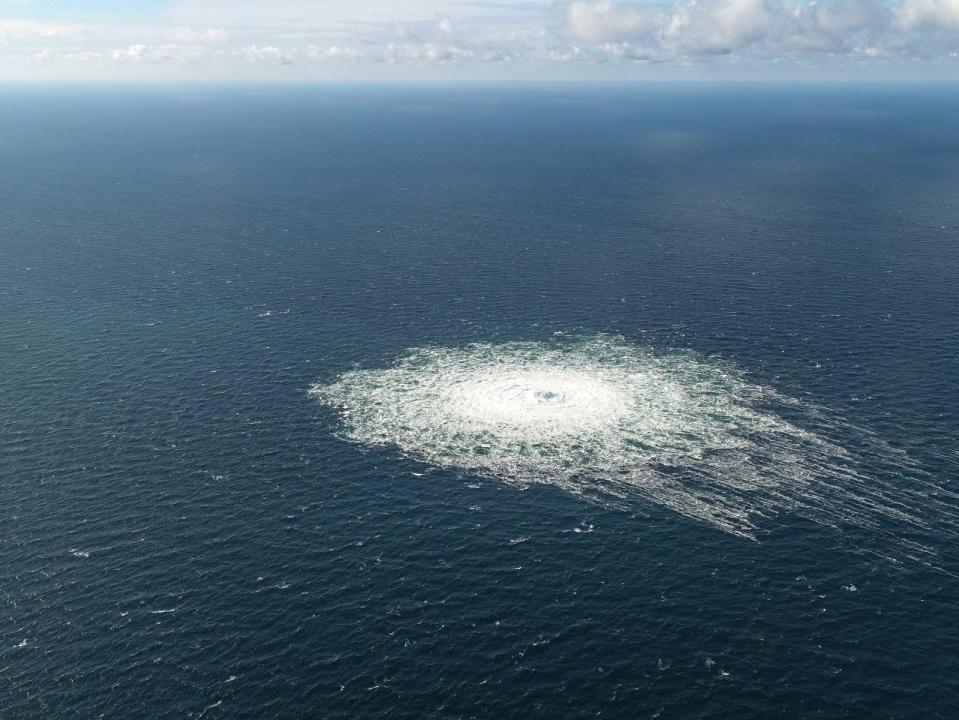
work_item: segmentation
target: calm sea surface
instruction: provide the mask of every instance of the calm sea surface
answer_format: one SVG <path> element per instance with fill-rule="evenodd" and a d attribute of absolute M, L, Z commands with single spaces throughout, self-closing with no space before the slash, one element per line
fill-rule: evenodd
<path fill-rule="evenodd" d="M 957 87 L 686 87 L 604 89 L 322 89 L 0 90 L 0 718 L 102 718 L 955 718 L 959 702 L 959 504 L 953 497 L 959 472 L 959 91 Z M 351 443 L 338 413 L 309 396 L 309 389 L 357 368 L 386 368 L 409 348 L 551 340 L 555 333 L 611 336 L 658 353 L 688 352 L 841 419 L 829 440 L 855 456 L 867 435 L 902 456 L 902 473 L 860 462 L 862 476 L 930 494 L 919 525 L 907 529 L 820 523 L 784 510 L 759 519 L 755 543 L 648 502 L 610 508 L 548 485 L 519 486 L 418 460 L 394 447 Z M 910 560 L 909 541 L 933 553 Z"/>

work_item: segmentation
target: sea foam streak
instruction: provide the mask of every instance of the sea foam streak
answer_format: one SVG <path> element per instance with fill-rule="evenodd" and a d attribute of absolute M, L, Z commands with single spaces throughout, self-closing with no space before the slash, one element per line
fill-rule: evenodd
<path fill-rule="evenodd" d="M 920 496 L 862 473 L 859 460 L 826 436 L 832 431 L 853 429 L 813 408 L 746 381 L 728 369 L 687 353 L 660 354 L 603 334 L 545 343 L 474 344 L 463 348 L 412 348 L 390 368 L 347 372 L 331 384 L 312 386 L 311 395 L 340 411 L 347 438 L 363 444 L 396 446 L 409 456 L 442 467 L 458 468 L 520 485 L 546 483 L 602 503 L 625 506 L 639 499 L 658 504 L 741 537 L 755 539 L 759 519 L 786 510 L 828 525 L 852 524 L 876 528 L 922 526 Z M 906 462 L 887 447 L 863 435 L 856 441 L 889 463 Z M 928 550 L 910 543 L 916 553 Z"/>

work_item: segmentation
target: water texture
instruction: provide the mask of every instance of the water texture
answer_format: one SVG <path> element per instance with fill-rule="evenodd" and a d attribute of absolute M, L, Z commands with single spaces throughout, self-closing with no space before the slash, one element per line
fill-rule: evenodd
<path fill-rule="evenodd" d="M 953 718 L 959 702 L 959 572 L 955 488 L 959 465 L 959 134 L 959 94 L 950 86 L 757 86 L 571 88 L 325 88 L 1 89 L 0 114 L 0 718 L 142 718 Z"/>

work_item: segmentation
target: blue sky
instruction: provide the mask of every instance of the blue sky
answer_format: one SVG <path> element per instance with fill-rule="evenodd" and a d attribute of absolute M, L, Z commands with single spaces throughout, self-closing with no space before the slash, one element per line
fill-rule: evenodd
<path fill-rule="evenodd" d="M 122 18 L 135 18 L 139 20 L 162 18 L 169 10 L 172 4 L 167 0 L 130 0 L 123 2 L 115 0 L 0 0 L 0 17 L 25 20 L 60 21 L 106 21 Z"/>
<path fill-rule="evenodd" d="M 959 79 L 959 0 L 569 0 L 132 0 L 0 0 L 0 80 L 13 81 L 309 81 L 553 80 L 784 79 L 823 80 L 863 79 L 938 80 Z"/>

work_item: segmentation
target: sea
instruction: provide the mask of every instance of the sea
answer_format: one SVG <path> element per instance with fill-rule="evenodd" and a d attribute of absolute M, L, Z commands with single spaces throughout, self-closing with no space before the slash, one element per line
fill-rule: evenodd
<path fill-rule="evenodd" d="M 438 86 L 7 86 L 0 89 L 0 715 L 4 720 L 112 718 L 548 719 L 571 718 L 957 718 L 959 699 L 959 86 L 933 84 L 741 84 Z"/>

